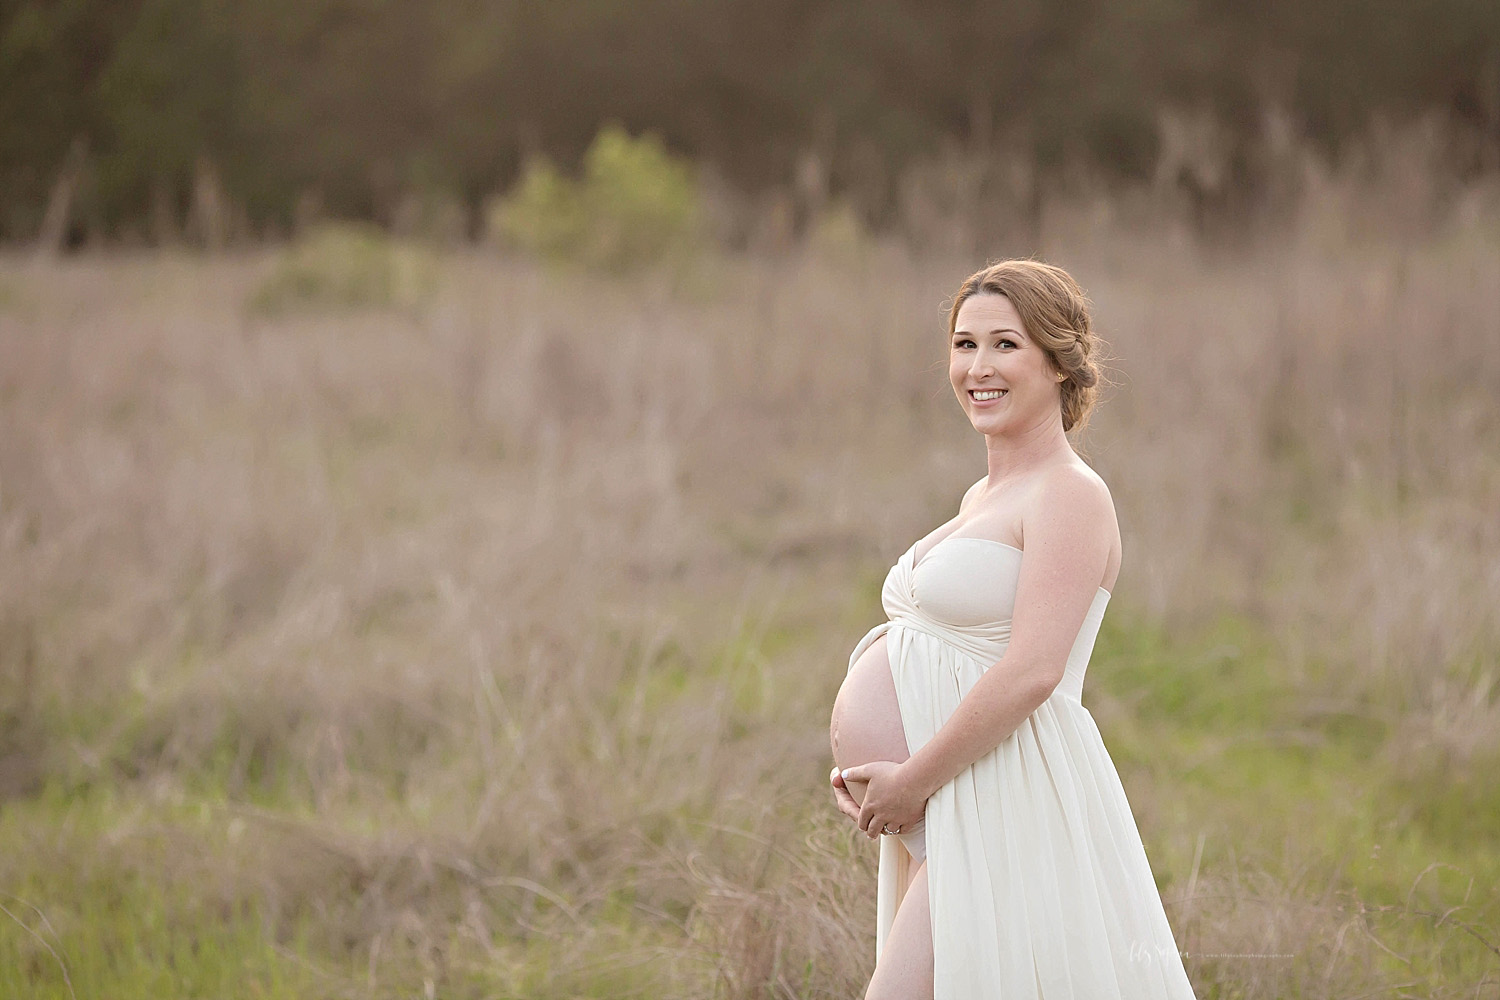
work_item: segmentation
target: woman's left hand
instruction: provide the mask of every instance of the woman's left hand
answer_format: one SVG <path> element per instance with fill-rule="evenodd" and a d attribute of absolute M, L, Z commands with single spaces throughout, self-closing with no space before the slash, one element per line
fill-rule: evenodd
<path fill-rule="evenodd" d="M 927 794 L 913 782 L 905 765 L 889 761 L 875 761 L 843 770 L 844 781 L 863 781 L 868 783 L 857 822 L 860 829 L 873 839 L 885 832 L 897 833 L 924 818 Z"/>

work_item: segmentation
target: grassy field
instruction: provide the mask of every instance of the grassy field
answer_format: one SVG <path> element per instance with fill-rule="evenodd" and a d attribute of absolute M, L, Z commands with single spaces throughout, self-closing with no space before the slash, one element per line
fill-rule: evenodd
<path fill-rule="evenodd" d="M 852 644 L 879 616 L 878 587 L 888 565 L 916 536 L 948 517 L 984 462 L 943 375 L 945 299 L 975 263 L 856 243 L 771 260 L 704 260 L 632 280 L 540 268 L 521 260 L 370 245 L 345 254 L 336 238 L 296 250 L 209 259 L 166 253 L 0 262 L 0 997 L 856 997 L 873 964 L 874 852 L 831 808 L 826 720 Z M 1329 241 L 1313 229 L 1255 247 L 1212 251 L 1077 220 L 1051 229 L 1052 258 L 1080 276 L 1118 362 L 1085 449 L 1115 491 L 1126 559 L 1084 693 L 1121 773 L 1198 996 L 1220 998 L 1500 997 L 1500 350 L 1500 223 L 1484 214 L 1416 241 Z"/>

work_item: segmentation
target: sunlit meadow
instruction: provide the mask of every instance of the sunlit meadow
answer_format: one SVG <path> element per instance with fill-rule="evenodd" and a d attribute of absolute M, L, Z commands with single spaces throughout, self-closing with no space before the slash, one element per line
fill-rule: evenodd
<path fill-rule="evenodd" d="M 880 617 L 879 581 L 910 540 L 951 516 L 985 461 L 945 382 L 946 297 L 981 259 L 923 254 L 869 239 L 827 240 L 774 257 L 709 255 L 628 279 L 539 264 L 513 254 L 333 241 L 216 257 L 146 251 L 0 263 L 0 995 L 20 997 L 856 997 L 873 963 L 875 852 L 831 809 L 826 717 L 855 640 Z M 1072 269 L 1093 297 L 1115 381 L 1081 444 L 1115 493 L 1126 558 L 1084 692 L 1122 775 L 1192 981 L 1201 997 L 1500 997 L 1500 672 L 1500 209 L 1479 196 L 1419 238 L 1381 237 L 1298 218 L 1284 237 L 1213 249 L 1081 208 L 1050 219 L 1042 254 Z"/>

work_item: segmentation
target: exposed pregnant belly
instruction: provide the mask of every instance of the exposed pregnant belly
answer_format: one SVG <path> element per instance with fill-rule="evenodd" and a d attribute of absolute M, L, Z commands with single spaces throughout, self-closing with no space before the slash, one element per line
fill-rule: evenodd
<path fill-rule="evenodd" d="M 886 647 L 886 635 L 880 635 L 861 655 L 849 670 L 834 702 L 831 723 L 831 744 L 835 763 L 840 769 L 878 760 L 905 761 L 909 756 Z M 855 799 L 862 799 L 863 788 L 858 788 Z"/>

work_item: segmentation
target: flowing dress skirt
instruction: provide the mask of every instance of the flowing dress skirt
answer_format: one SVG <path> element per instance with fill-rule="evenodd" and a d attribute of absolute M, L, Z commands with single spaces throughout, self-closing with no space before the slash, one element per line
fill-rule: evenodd
<path fill-rule="evenodd" d="M 926 844 L 937 1000 L 1192 1000 L 1193 995 L 1124 789 L 1091 714 L 1080 701 L 1081 671 L 1073 684 L 1067 679 L 1015 732 L 934 794 L 926 805 Z M 959 633 L 913 614 L 872 628 L 851 654 L 850 665 L 884 632 L 907 742 L 912 753 L 929 741 L 992 662 L 997 648 L 987 637 Z M 906 879 L 910 856 L 894 837 L 881 837 L 877 914 L 877 957 L 884 946 Z"/>

